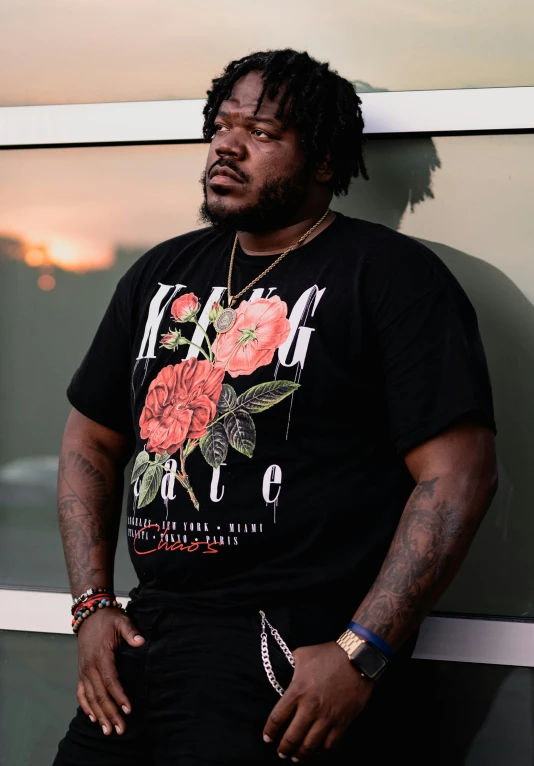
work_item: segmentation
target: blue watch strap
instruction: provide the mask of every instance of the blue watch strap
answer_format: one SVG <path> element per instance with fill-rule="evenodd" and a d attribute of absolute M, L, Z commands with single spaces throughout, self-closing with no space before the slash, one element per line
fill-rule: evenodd
<path fill-rule="evenodd" d="M 348 629 L 361 638 L 371 644 L 383 654 L 387 660 L 392 660 L 394 656 L 394 651 L 385 640 L 360 624 L 352 620 L 349 624 Z"/>

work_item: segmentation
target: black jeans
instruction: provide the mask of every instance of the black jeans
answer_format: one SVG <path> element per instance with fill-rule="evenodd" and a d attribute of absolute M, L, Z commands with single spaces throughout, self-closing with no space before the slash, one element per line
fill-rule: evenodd
<path fill-rule="evenodd" d="M 260 655 L 260 615 L 202 615 L 162 609 L 149 619 L 135 612 L 130 615 L 147 641 L 142 647 L 132 648 L 124 641 L 117 652 L 118 674 L 132 705 L 125 734 L 105 736 L 98 723 L 93 724 L 79 708 L 59 749 L 53 766 L 200 766 L 204 764 L 280 764 L 275 745 L 263 743 L 262 731 L 270 712 L 280 698 L 267 679 Z M 428 707 L 422 697 L 408 657 L 399 657 L 376 687 L 368 705 L 347 732 L 339 748 L 311 761 L 327 764 L 357 764 L 364 757 L 372 758 L 373 766 L 392 763 L 404 755 L 411 764 L 436 762 L 427 754 L 428 727 L 421 725 L 420 712 Z M 293 650 L 297 645 L 318 643 L 324 628 L 306 642 L 292 630 L 287 609 L 267 610 L 267 616 Z M 285 689 L 294 672 L 277 644 L 269 637 L 271 659 L 276 676 Z"/>

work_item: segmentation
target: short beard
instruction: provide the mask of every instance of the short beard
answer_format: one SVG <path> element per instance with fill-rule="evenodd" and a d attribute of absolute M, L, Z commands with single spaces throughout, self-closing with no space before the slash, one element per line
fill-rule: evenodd
<path fill-rule="evenodd" d="M 199 216 L 200 222 L 208 224 L 220 231 L 238 231 L 258 233 L 265 233 L 279 229 L 292 223 L 305 201 L 308 191 L 310 168 L 309 163 L 304 163 L 296 174 L 286 178 L 270 180 L 265 183 L 260 190 L 257 203 L 247 205 L 238 210 L 232 211 L 227 210 L 224 204 L 224 194 L 220 195 L 220 199 L 208 206 L 207 200 L 206 173 L 203 174 L 200 180 L 204 193 L 204 199 L 200 209 Z"/>

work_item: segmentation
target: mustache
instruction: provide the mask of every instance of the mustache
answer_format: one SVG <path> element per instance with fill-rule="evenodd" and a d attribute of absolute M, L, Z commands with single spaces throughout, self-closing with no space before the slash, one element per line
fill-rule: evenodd
<path fill-rule="evenodd" d="M 219 167 L 227 167 L 235 173 L 243 182 L 248 182 L 249 178 L 231 159 L 227 158 L 220 158 L 212 164 L 208 171 L 206 175 L 209 178 L 214 168 Z"/>

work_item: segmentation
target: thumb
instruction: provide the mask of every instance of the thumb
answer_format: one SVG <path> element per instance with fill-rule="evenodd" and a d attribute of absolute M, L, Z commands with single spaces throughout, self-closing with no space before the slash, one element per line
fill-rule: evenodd
<path fill-rule="evenodd" d="M 131 646 L 141 646 L 145 641 L 137 629 L 126 615 L 121 621 L 119 629 L 122 636 Z"/>

